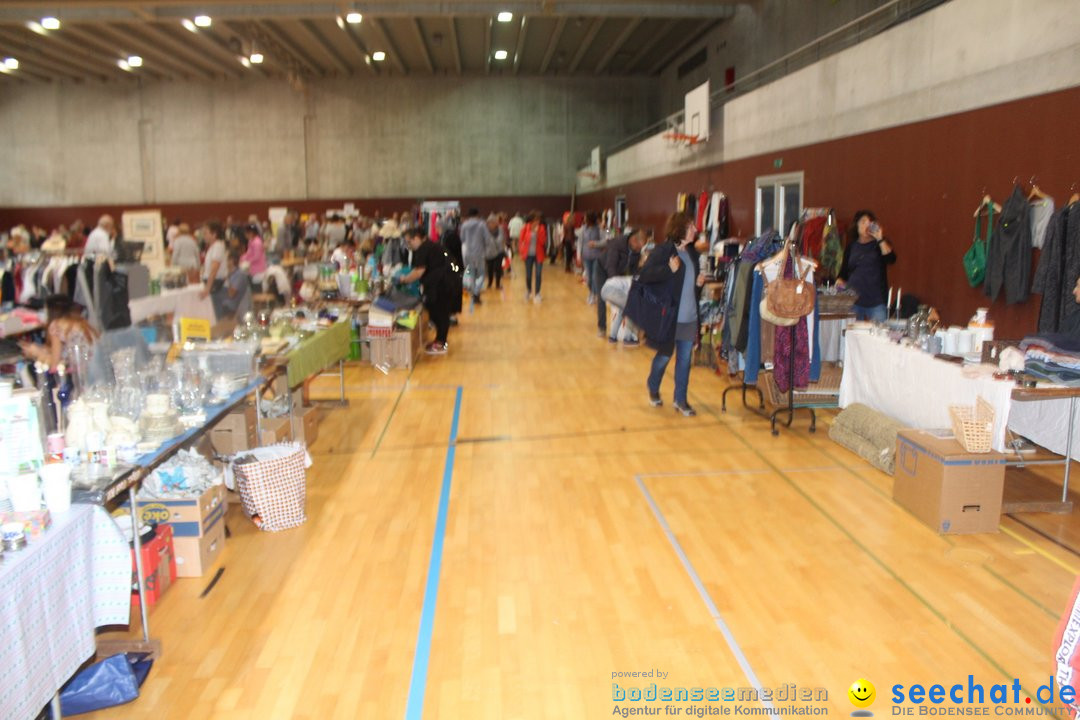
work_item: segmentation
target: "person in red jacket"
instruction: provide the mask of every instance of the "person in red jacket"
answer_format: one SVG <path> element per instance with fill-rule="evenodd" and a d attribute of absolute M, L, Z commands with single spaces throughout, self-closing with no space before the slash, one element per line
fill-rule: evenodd
<path fill-rule="evenodd" d="M 541 302 L 541 293 L 542 271 L 547 240 L 547 230 L 542 213 L 536 209 L 530 214 L 528 222 L 522 229 L 519 239 L 519 252 L 525 263 L 525 276 L 527 289 L 525 295 L 526 302 L 531 298 L 538 304 Z M 533 293 L 533 277 L 535 269 L 535 297 Z"/>

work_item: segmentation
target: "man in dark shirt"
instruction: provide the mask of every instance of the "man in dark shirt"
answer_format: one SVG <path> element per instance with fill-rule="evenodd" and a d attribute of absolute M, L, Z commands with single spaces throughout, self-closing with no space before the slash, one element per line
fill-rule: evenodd
<path fill-rule="evenodd" d="M 427 240 L 423 229 L 415 227 L 405 231 L 405 240 L 412 253 L 411 271 L 400 277 L 400 282 L 406 285 L 419 279 L 422 286 L 425 306 L 436 329 L 436 339 L 424 348 L 428 354 L 445 354 L 447 350 L 447 337 L 450 324 L 452 290 L 450 262 L 444 249 L 437 243 Z"/>

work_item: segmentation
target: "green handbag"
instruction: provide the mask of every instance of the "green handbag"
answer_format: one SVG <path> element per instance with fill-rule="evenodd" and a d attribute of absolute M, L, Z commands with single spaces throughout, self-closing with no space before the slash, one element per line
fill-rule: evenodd
<path fill-rule="evenodd" d="M 975 228 L 973 241 L 971 246 L 963 256 L 963 264 L 969 283 L 973 287 L 978 287 L 983 284 L 985 276 L 987 260 L 987 248 L 993 225 L 994 207 L 991 202 L 988 206 L 988 222 L 984 239 L 980 237 L 980 226 L 981 212 L 975 216 Z"/>

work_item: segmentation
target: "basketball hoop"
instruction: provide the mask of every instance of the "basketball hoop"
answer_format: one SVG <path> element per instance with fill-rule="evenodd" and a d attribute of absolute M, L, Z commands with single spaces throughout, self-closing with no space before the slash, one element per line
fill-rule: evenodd
<path fill-rule="evenodd" d="M 598 181 L 599 174 L 590 170 L 583 170 L 577 172 L 577 177 L 581 180 L 587 181 L 594 182 Z"/>
<path fill-rule="evenodd" d="M 668 132 L 662 136 L 673 145 L 686 147 L 690 147 L 699 143 L 701 139 L 697 134 L 689 134 L 678 132 Z"/>

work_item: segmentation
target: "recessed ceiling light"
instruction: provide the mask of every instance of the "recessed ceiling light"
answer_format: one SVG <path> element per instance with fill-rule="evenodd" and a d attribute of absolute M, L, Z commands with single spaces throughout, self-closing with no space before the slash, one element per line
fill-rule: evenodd
<path fill-rule="evenodd" d="M 41 25 L 44 29 L 49 30 L 58 30 L 61 26 L 61 22 L 55 17 L 49 16 L 41 19 Z"/>
<path fill-rule="evenodd" d="M 511 22 L 513 18 L 513 13 L 508 11 L 498 12 L 497 19 L 499 22 L 506 23 Z"/>
<path fill-rule="evenodd" d="M 3 61 L 3 65 L 6 69 L 11 70 L 17 70 L 19 67 L 19 62 L 16 58 L 12 57 L 6 57 Z"/>
<path fill-rule="evenodd" d="M 250 68 L 251 67 L 251 63 L 249 59 L 245 56 L 241 56 L 239 59 L 241 64 L 246 68 Z"/>
<path fill-rule="evenodd" d="M 43 26 L 39 23 L 35 21 L 28 21 L 26 24 L 29 29 L 37 34 L 44 35 L 48 33 Z"/>
<path fill-rule="evenodd" d="M 372 59 L 377 62 L 384 61 L 386 56 L 385 52 L 381 51 L 377 51 L 372 54 Z"/>
<path fill-rule="evenodd" d="M 350 24 L 358 24 L 362 22 L 362 14 L 358 12 L 349 12 L 345 17 L 346 22 Z"/>
<path fill-rule="evenodd" d="M 130 67 L 135 68 L 141 67 L 143 64 L 143 57 L 136 55 L 132 55 L 127 58 L 127 62 Z"/>
<path fill-rule="evenodd" d="M 196 25 L 188 18 L 181 19 L 182 26 L 189 31 L 195 33 L 198 29 Z"/>
<path fill-rule="evenodd" d="M 198 15 L 194 17 L 194 24 L 198 27 L 204 28 L 212 26 L 212 17 L 205 15 Z"/>
<path fill-rule="evenodd" d="M 339 28 L 343 30 L 345 29 L 345 24 L 346 26 L 345 20 L 341 17 L 343 16 L 338 15 L 337 17 L 336 15 L 336 22 Z"/>
<path fill-rule="evenodd" d="M 123 70 L 131 72 L 131 68 L 132 69 L 127 61 L 123 59 L 117 60 L 117 65 Z"/>
<path fill-rule="evenodd" d="M 497 60 L 504 60 L 507 58 L 508 54 L 506 50 L 496 50 L 493 57 Z"/>
<path fill-rule="evenodd" d="M 260 64 L 263 62 L 264 58 L 263 54 L 260 52 L 252 52 L 249 58 L 251 63 L 256 64 Z"/>

